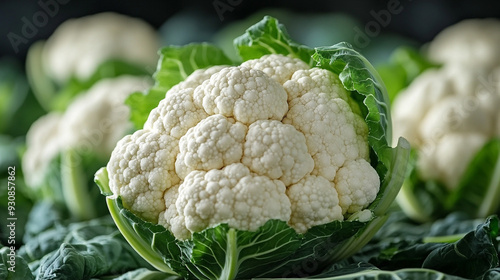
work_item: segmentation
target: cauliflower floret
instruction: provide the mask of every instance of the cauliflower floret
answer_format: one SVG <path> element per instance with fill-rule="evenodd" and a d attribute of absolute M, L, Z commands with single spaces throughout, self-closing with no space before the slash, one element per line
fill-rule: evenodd
<path fill-rule="evenodd" d="M 226 223 L 231 227 L 243 230 L 256 230 L 269 220 L 276 219 L 288 221 L 291 215 L 290 201 L 285 193 L 286 188 L 280 180 L 272 180 L 268 177 L 252 174 L 248 168 L 238 162 L 227 166 L 221 170 L 199 171 L 194 171 L 189 174 L 180 186 L 176 206 L 179 217 L 183 220 L 186 227 L 190 232 L 197 232 L 209 227 L 222 223 Z M 182 233 L 172 231 L 179 238 Z"/>
<path fill-rule="evenodd" d="M 269 77 L 261 71 L 243 67 L 227 67 L 213 75 L 206 81 L 201 86 L 197 87 L 194 93 L 194 99 L 197 104 L 202 106 L 208 114 L 221 114 L 227 117 L 233 117 L 237 120 L 245 124 L 250 124 L 258 120 L 274 119 L 281 120 L 288 110 L 287 99 L 287 94 L 281 85 Z"/>
<path fill-rule="evenodd" d="M 203 170 L 208 171 L 212 169 L 219 169 L 230 164 L 240 162 L 243 154 L 243 143 L 245 138 L 247 127 L 243 124 L 227 118 L 221 115 L 214 115 L 208 117 L 189 130 L 180 140 L 179 144 L 180 152 L 177 157 L 176 166 L 176 171 L 179 177 L 184 178 L 193 170 Z"/>
<path fill-rule="evenodd" d="M 500 55 L 498 50 L 500 43 L 500 20 L 492 18 L 487 19 L 470 19 L 464 20 L 445 29 L 438 34 L 429 45 L 428 50 L 428 54 L 429 58 L 439 63 L 460 65 L 465 68 L 482 68 L 491 69 L 500 65 Z"/>
<path fill-rule="evenodd" d="M 167 189 L 178 183 L 179 179 L 174 170 L 175 158 L 178 152 L 178 140 L 168 135 L 144 130 L 140 130 L 132 134 L 125 137 L 118 142 L 107 166 L 110 178 L 110 188 L 115 196 L 121 196 L 126 207 L 139 214 L 145 219 L 152 222 L 157 222 L 159 213 L 165 210 L 164 193 Z"/>
<path fill-rule="evenodd" d="M 257 174 L 267 176 L 272 179 L 279 179 L 287 186 L 298 181 L 306 175 L 311 172 L 314 166 L 314 162 L 307 149 L 306 140 L 303 134 L 299 132 L 292 126 L 273 120 L 267 120 L 263 121 L 258 121 L 250 125 L 244 146 L 244 155 L 242 162 Z"/>
<path fill-rule="evenodd" d="M 171 88 L 167 93 L 167 95 L 172 92 L 177 92 L 186 89 L 190 88 L 194 89 L 200 85 L 206 80 L 208 79 L 214 74 L 227 67 L 223 65 L 213 66 L 208 68 L 202 69 L 197 69 L 183 81 L 176 85 Z"/>
<path fill-rule="evenodd" d="M 158 224 L 163 226 L 171 232 L 174 233 L 175 231 L 177 239 L 186 239 L 190 237 L 191 233 L 186 227 L 183 217 L 178 214 L 176 206 L 176 202 L 178 198 L 179 194 L 179 185 L 175 185 L 166 191 L 164 197 L 165 202 L 166 210 L 160 213 L 158 219 Z"/>
<path fill-rule="evenodd" d="M 294 73 L 291 79 L 283 84 L 289 96 L 289 100 L 293 100 L 299 98 L 308 93 L 328 93 L 336 98 L 340 98 L 346 101 L 348 94 L 342 85 L 337 75 L 327 70 L 318 68 L 314 68 L 307 70 L 300 70 Z"/>
<path fill-rule="evenodd" d="M 111 59 L 119 59 L 142 66 L 154 68 L 158 59 L 157 51 L 160 46 L 159 37 L 152 26 L 140 19 L 114 13 L 106 12 L 75 19 L 68 20 L 59 26 L 54 33 L 47 41 L 43 50 L 44 66 L 49 74 L 59 82 L 63 82 L 74 76 L 81 80 L 86 80 L 92 75 L 101 63 Z"/>
<path fill-rule="evenodd" d="M 312 174 L 322 176 L 332 181 L 335 178 L 337 170 L 347 161 L 359 158 L 368 159 L 368 151 L 366 135 L 359 135 L 356 130 L 357 126 L 366 126 L 361 119 L 357 118 L 347 103 L 342 99 L 331 93 L 321 93 L 311 92 L 305 94 L 298 98 L 293 99 L 290 103 L 290 109 L 284 121 L 282 122 L 291 124 L 305 135 L 308 149 L 314 160 L 315 166 Z"/>
<path fill-rule="evenodd" d="M 292 208 L 292 212 L 289 224 L 299 233 L 303 233 L 313 226 L 327 223 L 333 221 L 342 221 L 344 218 L 342 213 L 342 209 L 339 204 L 339 198 L 333 183 L 320 176 L 309 175 L 291 186 L 287 190 L 287 194 L 291 202 Z"/>
<path fill-rule="evenodd" d="M 379 176 L 373 167 L 364 159 L 357 159 L 359 160 L 350 161 L 338 170 L 337 175 L 334 180 L 335 187 L 339 196 L 339 204 L 342 209 L 342 213 L 354 213 L 362 210 L 368 206 L 375 198 L 379 190 Z"/>
<path fill-rule="evenodd" d="M 178 91 L 169 91 L 164 100 L 160 100 L 159 106 L 152 110 L 144 126 L 145 129 L 160 131 L 179 139 L 192 127 L 193 127 L 209 115 L 201 107 L 196 105 L 193 100 L 193 88 L 189 88 Z"/>
<path fill-rule="evenodd" d="M 271 54 L 269 55 L 265 55 L 258 59 L 249 60 L 241 64 L 240 66 L 254 69 L 259 70 L 263 72 L 268 76 L 272 78 L 282 85 L 287 81 L 291 79 L 292 76 L 296 71 L 310 68 L 306 63 L 299 59 L 286 56 L 278 54 Z"/>

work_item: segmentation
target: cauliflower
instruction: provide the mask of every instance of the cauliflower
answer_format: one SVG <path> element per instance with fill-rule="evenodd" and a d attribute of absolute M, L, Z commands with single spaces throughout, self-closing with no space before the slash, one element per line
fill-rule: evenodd
<path fill-rule="evenodd" d="M 122 198 L 125 206 L 144 219 L 164 226 L 180 239 L 188 239 L 192 233 L 224 223 L 241 230 L 255 230 L 271 219 L 286 221 L 301 234 L 312 226 L 345 219 L 344 215 L 351 214 L 366 208 L 375 198 L 380 187 L 380 180 L 374 168 L 370 165 L 367 140 L 368 128 L 361 116 L 353 112 L 349 104 L 349 94 L 342 86 L 337 76 L 327 70 L 310 68 L 301 60 L 281 55 L 267 55 L 257 59 L 247 61 L 239 66 L 217 66 L 196 72 L 168 91 L 158 107 L 152 111 L 143 129 L 119 141 L 107 165 L 110 187 L 114 195 Z"/>
<path fill-rule="evenodd" d="M 410 86 L 398 95 L 394 102 L 393 111 L 394 131 L 396 135 L 404 136 L 416 148 L 420 150 L 417 166 L 423 179 L 440 181 L 449 189 L 455 188 L 459 180 L 472 158 L 489 139 L 500 136 L 500 132 L 497 128 L 499 120 L 497 109 L 500 105 L 500 88 L 494 84 L 488 85 L 480 77 L 485 74 L 476 71 L 460 68 L 456 66 L 446 66 L 439 69 L 432 69 L 425 72 L 414 80 Z M 490 72 L 496 80 L 500 79 L 500 71 Z"/>
<path fill-rule="evenodd" d="M 122 76 L 117 78 L 103 80 L 95 84 L 91 89 L 75 98 L 68 108 L 64 113 L 52 112 L 40 118 L 33 124 L 28 132 L 26 141 L 27 149 L 23 156 L 23 170 L 27 184 L 31 187 L 36 188 L 44 184 L 45 177 L 49 171 L 50 165 L 61 152 L 70 149 L 75 149 L 79 154 L 92 153 L 102 158 L 107 158 L 119 140 L 133 128 L 129 120 L 129 109 L 123 102 L 130 93 L 146 89 L 151 85 L 146 77 Z"/>
<path fill-rule="evenodd" d="M 500 44 L 500 20 L 495 18 L 487 18 L 485 19 L 468 19 L 457 23 L 443 30 L 430 42 L 427 50 L 427 54 L 430 59 L 438 63 L 448 65 L 453 64 L 465 68 L 492 69 L 500 65 L 500 54 L 497 49 Z"/>
<path fill-rule="evenodd" d="M 159 270 L 180 275 L 185 279 L 248 279 L 304 275 L 311 275 L 332 262 L 349 257 L 367 243 L 386 220 L 388 210 L 403 183 L 410 151 L 409 144 L 402 138 L 394 148 L 391 143 L 391 120 L 386 90 L 372 66 L 347 43 L 313 49 L 293 42 L 276 19 L 266 17 L 234 41 L 243 62 L 233 62 L 217 47 L 205 43 L 162 47 L 154 86 L 143 94 L 135 94 L 131 110 L 136 131 L 122 138 L 116 145 L 107 164 L 95 174 L 95 181 L 105 196 L 108 208 L 117 226 L 135 250 Z M 312 270 L 300 271 L 312 258 L 318 262 Z"/>
<path fill-rule="evenodd" d="M 495 194 L 496 183 L 478 181 L 478 176 L 483 180 L 490 180 L 493 175 L 491 161 L 471 163 L 491 140 L 500 138 L 500 115 L 498 111 L 500 104 L 500 59 L 498 52 L 500 44 L 500 21 L 492 19 L 471 19 L 463 21 L 444 30 L 430 43 L 427 49 L 428 58 L 441 63 L 441 67 L 428 69 L 414 79 L 407 88 L 398 93 L 394 101 L 392 112 L 395 136 L 402 136 L 408 139 L 416 153 L 416 166 L 401 193 L 398 200 L 407 214 L 418 220 L 425 221 L 455 210 L 463 211 L 475 216 L 484 217 L 497 211 L 494 203 L 483 202 L 483 198 Z M 474 165 L 482 171 L 467 171 Z M 429 201 L 418 201 L 424 193 Z M 475 183 L 466 183 L 474 178 Z M 436 202 L 430 207 L 431 200 Z"/>
<path fill-rule="evenodd" d="M 43 49 L 43 63 L 46 73 L 59 83 L 63 83 L 74 77 L 80 80 L 87 80 L 104 61 L 111 59 L 121 59 L 140 66 L 153 68 L 158 60 L 157 51 L 160 45 L 158 36 L 153 28 L 142 20 L 119 14 L 106 12 L 80 18 L 68 20 L 58 27 L 52 36 L 47 40 Z"/>

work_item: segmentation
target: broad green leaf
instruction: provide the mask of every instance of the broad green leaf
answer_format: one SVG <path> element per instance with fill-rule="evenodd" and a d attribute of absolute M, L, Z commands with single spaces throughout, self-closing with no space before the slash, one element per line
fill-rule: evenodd
<path fill-rule="evenodd" d="M 32 272 L 36 275 L 36 279 L 93 279 L 108 275 L 119 274 L 142 267 L 152 269 L 130 246 L 122 237 L 113 222 L 108 216 L 100 219 L 77 223 L 71 223 L 67 225 L 57 224 L 26 241 L 25 245 L 18 251 L 18 255 L 28 262 Z"/>
<path fill-rule="evenodd" d="M 21 257 L 16 254 L 16 251 L 12 251 L 9 247 L 0 247 L 0 279 L 11 280 L 30 280 L 35 278 L 30 269 L 26 261 Z M 10 256 L 13 255 L 13 257 Z"/>
<path fill-rule="evenodd" d="M 452 192 L 447 201 L 447 208 L 451 210 L 459 210 L 464 211 L 478 217 L 485 217 L 492 214 L 499 213 L 500 209 L 500 139 L 494 139 L 486 143 L 470 162 L 459 183 L 455 191 Z"/>
<path fill-rule="evenodd" d="M 182 280 L 182 278 L 178 276 L 158 271 L 151 270 L 144 268 L 138 268 L 140 269 L 133 270 L 121 275 L 117 277 L 113 276 L 100 278 L 102 279 L 100 280 L 108 280 L 106 279 L 113 280 Z"/>
<path fill-rule="evenodd" d="M 121 233 L 127 241 L 138 254 L 152 265 L 157 270 L 169 273 L 187 275 L 182 268 L 178 267 L 179 263 L 172 263 L 162 257 L 164 255 L 180 255 L 179 250 L 174 241 L 175 239 L 171 233 L 161 226 L 152 224 L 142 220 L 126 209 L 123 206 L 120 198 L 112 199 L 108 197 L 106 200 L 111 216 Z M 152 240 L 156 240 L 162 245 L 168 245 L 165 247 L 160 245 L 157 249 L 151 245 Z M 169 267 L 180 268 L 175 272 Z M 159 234 L 161 238 L 155 237 Z M 137 227 L 140 229 L 136 231 Z M 159 253 L 157 250 L 161 250 Z"/>
<path fill-rule="evenodd" d="M 344 270 L 346 271 L 340 270 L 338 276 L 324 277 L 298 278 L 289 278 L 288 280 L 314 279 L 319 280 L 395 280 L 408 279 L 431 280 L 468 280 L 465 278 L 446 274 L 435 270 L 414 268 L 409 268 L 407 269 L 403 269 L 392 271 L 387 271 L 375 269 L 359 269 L 362 271 L 351 273 L 352 269 Z M 258 278 L 257 280 L 274 280 L 270 278 Z"/>
<path fill-rule="evenodd" d="M 198 279 L 248 279 L 261 272 L 266 274 L 284 261 L 300 247 L 301 241 L 296 232 L 283 221 L 270 220 L 255 232 L 237 230 L 230 228 L 225 224 L 194 234 L 191 240 L 180 243 L 183 253 L 182 257 L 191 273 Z"/>
<path fill-rule="evenodd" d="M 164 98 L 167 91 L 172 87 L 185 79 L 196 70 L 206 68 L 217 65 L 232 65 L 233 63 L 221 50 L 207 43 L 200 44 L 192 44 L 184 46 L 169 46 L 165 47 L 160 50 L 160 60 L 154 75 L 155 83 L 153 87 L 145 92 L 136 92 L 129 96 L 125 103 L 131 108 L 131 119 L 137 129 L 142 128 L 148 117 L 151 110 L 158 106 L 158 103 Z"/>
<path fill-rule="evenodd" d="M 484 274 L 488 270 L 499 266 L 499 252 L 497 252 L 496 239 L 499 235 L 499 221 L 498 217 L 494 216 L 487 219 L 484 224 L 480 225 L 476 230 L 467 234 L 460 240 L 454 243 L 445 245 L 431 252 L 422 264 L 422 268 L 429 268 L 468 278 L 472 278 L 479 277 Z"/>

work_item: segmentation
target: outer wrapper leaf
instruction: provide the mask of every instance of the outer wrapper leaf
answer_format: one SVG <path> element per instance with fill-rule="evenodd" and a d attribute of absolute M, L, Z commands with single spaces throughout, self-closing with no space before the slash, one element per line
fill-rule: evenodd
<path fill-rule="evenodd" d="M 294 43 L 288 36 L 283 26 L 275 18 L 265 17 L 262 21 L 249 28 L 245 34 L 235 40 L 235 45 L 244 61 L 265 55 L 276 53 L 300 58 L 311 66 L 324 68 L 337 74 L 346 88 L 368 123 L 372 163 L 381 178 L 381 189 L 376 199 L 367 210 L 371 217 L 359 222 L 354 216 L 346 221 L 337 221 L 313 227 L 305 234 L 298 234 L 283 221 L 271 220 L 254 232 L 237 230 L 222 224 L 195 234 L 188 241 L 178 241 L 165 228 L 142 220 L 123 207 L 120 198 L 115 199 L 107 198 L 109 209 L 121 232 L 135 249 L 157 269 L 168 272 L 174 271 L 188 279 L 242 279 L 256 277 L 285 277 L 314 275 L 334 262 L 350 256 L 369 241 L 386 220 L 386 214 L 404 179 L 410 149 L 406 140 L 400 139 L 397 147 L 391 148 L 391 127 L 387 96 L 383 84 L 371 65 L 347 44 L 339 44 L 331 47 L 314 49 Z M 221 52 L 209 45 L 189 45 L 183 48 L 174 47 L 162 49 L 162 57 L 156 75 L 157 83 L 145 98 L 161 93 L 182 80 L 197 67 L 228 63 L 224 59 L 204 60 L 206 64 L 192 63 L 186 57 L 194 57 L 196 62 L 200 48 L 207 48 L 216 53 Z M 96 182 L 100 185 L 102 194 L 110 194 L 105 169 L 97 174 Z M 136 107 L 132 107 L 132 114 L 136 111 L 144 121 L 153 107 L 140 107 L 139 101 Z"/>

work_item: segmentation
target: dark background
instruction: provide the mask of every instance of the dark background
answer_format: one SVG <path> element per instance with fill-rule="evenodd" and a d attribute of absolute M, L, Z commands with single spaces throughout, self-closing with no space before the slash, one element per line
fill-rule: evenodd
<path fill-rule="evenodd" d="M 30 44 L 37 40 L 49 37 L 57 26 L 67 19 L 107 11 L 113 11 L 141 18 L 157 28 L 174 15 L 182 11 L 191 10 L 197 11 L 202 19 L 200 29 L 209 26 L 216 29 L 221 28 L 264 8 L 285 8 L 295 12 L 304 13 L 339 12 L 345 13 L 354 17 L 365 24 L 374 19 L 372 11 L 376 12 L 383 9 L 387 9 L 389 1 L 319 1 L 315 0 L 299 1 L 261 1 L 239 0 L 178 1 L 152 0 L 141 1 L 137 0 L 58 0 L 67 4 L 58 4 L 60 10 L 46 22 L 48 23 L 37 30 L 36 35 L 26 40 L 27 42 L 20 44 L 17 53 L 14 49 L 7 35 L 13 33 L 20 35 L 24 23 L 23 18 L 32 21 L 33 15 L 42 9 L 38 1 L 48 2 L 45 0 L 1 0 L 0 5 L 0 56 L 14 56 L 23 61 Z M 404 8 L 401 13 L 392 16 L 391 23 L 384 27 L 384 32 L 394 32 L 413 39 L 423 43 L 429 41 L 443 28 L 466 18 L 481 17 L 495 17 L 500 18 L 500 1 L 474 1 L 454 0 L 442 1 L 420 0 L 399 0 L 400 5 Z M 215 7 L 216 1 L 228 4 L 234 4 L 231 9 L 224 12 L 222 21 Z"/>

